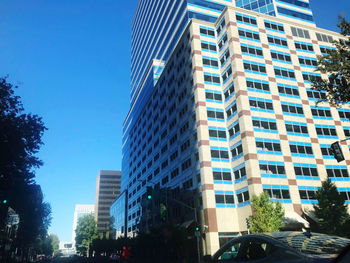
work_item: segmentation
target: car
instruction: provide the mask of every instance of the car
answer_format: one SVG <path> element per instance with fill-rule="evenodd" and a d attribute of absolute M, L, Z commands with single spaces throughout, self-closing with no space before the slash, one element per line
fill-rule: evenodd
<path fill-rule="evenodd" d="M 255 234 L 240 236 L 229 241 L 220 248 L 212 257 L 208 256 L 204 258 L 204 262 L 220 263 L 218 262 L 233 263 L 243 262 L 247 263 L 252 262 L 262 263 L 266 262 L 273 263 L 273 262 L 286 263 L 333 262 L 342 249 L 350 244 L 350 240 L 345 238 L 316 233 L 306 232 L 275 232 L 273 233 Z"/>
<path fill-rule="evenodd" d="M 112 253 L 109 258 L 109 262 L 120 262 L 121 258 L 121 256 L 117 253 Z"/>

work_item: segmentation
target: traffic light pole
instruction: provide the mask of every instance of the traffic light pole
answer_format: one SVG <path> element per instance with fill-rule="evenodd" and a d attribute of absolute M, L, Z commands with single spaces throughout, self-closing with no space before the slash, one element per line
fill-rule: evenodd
<path fill-rule="evenodd" d="M 170 198 L 170 200 L 181 205 L 185 207 L 193 210 L 194 214 L 195 224 L 198 225 L 197 211 L 196 208 L 194 208 L 182 202 L 172 198 Z M 197 262 L 200 263 L 200 238 L 199 234 L 195 233 L 197 246 Z"/>

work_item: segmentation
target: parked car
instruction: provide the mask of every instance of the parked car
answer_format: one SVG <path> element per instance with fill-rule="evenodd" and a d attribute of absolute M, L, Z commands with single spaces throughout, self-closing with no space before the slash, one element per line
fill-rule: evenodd
<path fill-rule="evenodd" d="M 211 257 L 205 257 L 205 262 L 218 262 L 233 263 L 243 262 L 247 263 L 252 262 L 257 262 L 262 263 L 267 262 L 271 263 L 276 262 L 283 263 L 332 262 L 337 256 L 343 248 L 350 244 L 350 240 L 348 239 L 335 236 L 331 236 L 317 233 L 297 232 L 276 232 L 274 233 L 255 234 L 242 236 L 232 239 L 224 245 Z"/>

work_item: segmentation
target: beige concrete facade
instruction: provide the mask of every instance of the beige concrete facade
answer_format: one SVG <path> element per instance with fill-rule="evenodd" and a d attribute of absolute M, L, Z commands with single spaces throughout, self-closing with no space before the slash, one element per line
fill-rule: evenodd
<path fill-rule="evenodd" d="M 302 23 L 228 6 L 215 24 L 205 22 L 193 19 L 189 27 L 191 38 L 195 108 L 197 127 L 199 159 L 199 166 L 201 181 L 200 191 L 203 203 L 201 214 L 205 236 L 203 240 L 204 254 L 213 254 L 220 246 L 220 237 L 233 236 L 247 231 L 245 219 L 252 213 L 249 200 L 240 202 L 238 198 L 239 193 L 248 191 L 250 198 L 263 192 L 267 186 L 289 191 L 289 198 L 273 198 L 283 203 L 285 211 L 294 211 L 300 215 L 304 209 L 312 209 L 312 200 L 301 199 L 300 194 L 304 187 L 321 187 L 321 181 L 327 179 L 327 169 L 338 168 L 348 171 L 350 161 L 349 145 L 346 141 L 341 144 L 346 161 L 340 164 L 333 158 L 326 157 L 322 154 L 320 145 L 329 145 L 334 142 L 345 138 L 344 126 L 350 126 L 350 122 L 340 118 L 337 107 L 325 103 L 316 104 L 316 100 L 308 96 L 310 85 L 303 77 L 303 73 L 315 74 L 314 68 L 301 65 L 300 58 L 310 58 L 315 59 L 322 54 L 320 46 L 332 48 L 333 44 L 319 41 L 315 33 L 324 34 L 338 40 L 339 34 Z M 233 174 L 239 166 L 245 167 L 246 176 L 238 179 L 232 178 L 231 183 L 219 182 L 213 178 L 213 168 L 228 169 Z M 262 176 L 261 167 L 265 163 L 284 166 L 284 176 Z M 219 121 L 208 118 L 208 109 L 219 109 L 225 112 L 235 103 L 237 109 L 230 118 L 224 113 L 224 120 Z M 254 127 L 253 120 L 269 119 L 275 121 L 276 129 L 272 132 Z M 216 199 L 216 193 L 234 193 L 234 205 L 218 206 Z M 228 49 L 231 55 L 223 65 L 219 62 L 218 68 L 203 66 L 203 58 L 211 58 L 220 60 Z M 247 88 L 248 79 L 260 80 L 269 84 L 269 92 L 263 92 Z M 209 126 L 225 129 L 228 140 L 214 140 L 209 137 Z M 214 147 L 228 149 L 229 160 L 222 161 L 212 157 L 211 151 Z M 280 153 L 271 154 L 268 149 L 263 150 L 257 146 L 260 141 L 280 144 Z M 266 74 L 261 74 L 245 69 L 243 64 L 247 62 L 258 63 L 266 68 Z M 256 47 L 263 52 L 263 56 L 252 56 L 242 52 L 242 44 Z M 224 103 L 216 103 L 205 98 L 207 90 L 216 91 L 222 95 Z M 347 171 L 347 176 L 333 177 L 335 184 L 340 188 L 350 188 L 349 176 Z M 257 26 L 241 23 L 235 18 L 238 13 L 257 19 Z M 304 164 L 306 169 L 316 168 L 318 176 L 304 176 L 296 175 L 296 166 L 302 170 Z M 203 76 L 208 73 L 221 76 L 221 83 L 217 85 L 207 84 Z M 253 100 L 273 104 L 273 110 L 257 110 L 251 104 Z M 270 51 L 277 51 L 290 56 L 290 63 L 274 60 Z M 287 131 L 286 124 L 307 126 L 307 134 Z M 281 78 L 274 72 L 281 68 L 294 72 L 295 78 Z M 284 85 L 298 90 L 299 96 L 288 96 L 278 89 Z M 291 114 L 283 111 L 282 105 L 300 107 L 304 114 Z M 291 27 L 300 28 L 309 32 L 310 38 L 304 38 L 293 35 Z M 324 136 L 317 133 L 315 128 L 336 129 L 336 136 Z M 284 32 L 268 30 L 265 24 L 266 20 L 283 26 Z M 239 30 L 259 33 L 260 42 L 240 35 Z M 292 145 L 296 145 L 297 150 L 303 147 L 311 147 L 313 154 L 291 153 Z M 313 47 L 314 52 L 306 52 L 296 49 L 296 43 L 307 43 Z M 318 117 L 312 114 L 312 110 L 330 110 L 331 118 Z M 274 45 L 267 39 L 271 36 L 288 41 L 286 46 Z M 203 42 L 215 43 L 218 52 L 209 52 L 201 46 Z M 215 38 L 199 33 L 202 26 L 216 31 Z M 239 122 L 239 134 L 230 137 L 229 132 L 231 126 Z M 230 150 L 242 144 L 243 152 L 234 158 Z M 225 99 L 225 91 L 233 82 L 234 94 Z M 222 75 L 231 65 L 232 73 L 223 83 Z M 227 41 L 220 50 L 217 43 L 227 33 Z M 223 20 L 225 25 L 219 34 L 216 30 Z M 343 110 L 350 109 L 345 104 Z M 323 79 L 328 76 L 322 73 Z"/>

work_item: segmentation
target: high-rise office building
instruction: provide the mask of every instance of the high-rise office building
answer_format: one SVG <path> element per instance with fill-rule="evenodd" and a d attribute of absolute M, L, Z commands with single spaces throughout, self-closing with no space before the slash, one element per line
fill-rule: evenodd
<path fill-rule="evenodd" d="M 170 204 L 172 198 L 180 197 L 182 203 L 195 208 L 201 225 L 203 254 L 213 254 L 227 239 L 248 231 L 245 220 L 251 213 L 250 198 L 265 191 L 269 193 L 271 200 L 281 202 L 286 212 L 298 216 L 315 203 L 315 192 L 321 185 L 321 181 L 329 177 L 350 202 L 350 181 L 348 167 L 350 163 L 350 154 L 347 142 L 341 144 L 346 161 L 339 165 L 329 151 L 330 144 L 350 135 L 350 110 L 347 105 L 339 109 L 325 102 L 317 105 L 316 101 L 325 99 L 325 93 L 311 89 L 311 81 L 328 75 L 315 72 L 317 56 L 324 54 L 335 48 L 332 41 L 343 37 L 339 34 L 316 27 L 308 1 L 291 0 L 261 1 L 199 1 L 160 1 L 177 6 L 185 5 L 183 13 L 189 14 L 192 9 L 195 14 L 182 20 L 167 9 L 155 9 L 156 1 L 140 1 L 133 24 L 132 60 L 131 109 L 124 123 L 122 177 L 122 190 L 127 190 L 126 231 L 128 235 L 140 228 L 140 221 L 150 226 L 165 219 L 158 214 L 153 216 L 143 201 L 148 187 L 152 187 L 155 192 L 166 196 L 165 203 Z M 170 215 L 184 221 L 192 217 L 191 213 L 182 214 L 180 205 L 166 206 L 167 221 Z M 168 46 L 163 56 L 149 55 L 138 55 L 139 50 L 153 54 L 151 50 L 164 50 L 158 41 Z M 228 5 L 217 12 L 215 21 L 204 16 L 212 13 L 215 5 Z M 155 19 L 165 19 L 146 24 L 143 19 L 151 16 L 157 14 Z M 173 39 L 155 29 L 164 28 L 170 34 L 176 33 Z M 139 37 L 146 37 L 150 42 L 141 39 L 144 48 L 136 47 Z M 170 26 L 174 23 L 184 28 L 178 32 Z M 137 74 L 142 81 L 132 82 Z M 150 23 L 154 31 L 146 31 Z"/>
<path fill-rule="evenodd" d="M 73 219 L 73 223 L 72 240 L 73 248 L 75 248 L 75 243 L 76 231 L 78 220 L 84 216 L 89 215 L 94 215 L 95 204 L 84 205 L 78 204 L 75 206 L 74 216 Z"/>
<path fill-rule="evenodd" d="M 97 227 L 99 235 L 105 236 L 109 232 L 110 216 L 110 207 L 113 202 L 118 196 L 120 193 L 121 175 L 121 171 L 107 170 L 101 170 L 98 175 L 96 183 L 95 213 L 95 219 L 97 223 Z"/>

